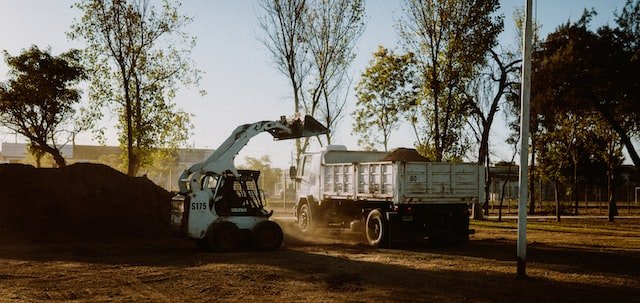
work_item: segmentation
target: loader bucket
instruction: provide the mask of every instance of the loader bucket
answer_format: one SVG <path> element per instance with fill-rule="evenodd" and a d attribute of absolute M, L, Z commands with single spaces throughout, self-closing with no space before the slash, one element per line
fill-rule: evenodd
<path fill-rule="evenodd" d="M 325 134 L 329 132 L 329 130 L 314 118 L 310 115 L 306 115 L 303 120 L 298 117 L 289 120 L 284 117 L 281 117 L 281 123 L 285 124 L 289 127 L 291 131 L 287 131 L 280 129 L 274 129 L 269 131 L 275 140 L 282 140 L 306 137 L 310 137 Z"/>

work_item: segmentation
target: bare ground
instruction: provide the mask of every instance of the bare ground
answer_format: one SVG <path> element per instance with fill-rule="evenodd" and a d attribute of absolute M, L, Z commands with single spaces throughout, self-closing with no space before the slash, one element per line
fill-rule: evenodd
<path fill-rule="evenodd" d="M 420 302 L 637 302 L 640 292 L 640 219 L 621 219 L 614 223 L 598 220 L 575 220 L 559 223 L 548 221 L 530 222 L 528 232 L 527 279 L 516 279 L 516 232 L 514 223 L 474 222 L 476 233 L 467 244 L 438 246 L 427 243 L 404 243 L 393 249 L 375 249 L 364 244 L 360 235 L 346 231 L 322 230 L 314 239 L 303 239 L 289 221 L 280 221 L 286 232 L 285 245 L 281 250 L 270 252 L 241 251 L 230 253 L 204 252 L 188 241 L 166 238 L 85 243 L 77 242 L 42 243 L 13 241 L 0 245 L 0 302 L 210 302 L 214 301 L 271 302 Z"/>

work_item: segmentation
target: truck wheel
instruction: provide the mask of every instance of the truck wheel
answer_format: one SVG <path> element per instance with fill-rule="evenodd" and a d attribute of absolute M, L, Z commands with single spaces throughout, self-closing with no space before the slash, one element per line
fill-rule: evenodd
<path fill-rule="evenodd" d="M 233 250 L 238 246 L 240 238 L 240 234 L 239 229 L 234 223 L 226 221 L 221 221 L 223 222 L 214 223 L 210 229 L 208 236 L 209 247 L 215 250 L 224 252 Z"/>
<path fill-rule="evenodd" d="M 309 204 L 305 203 L 300 206 L 300 210 L 298 214 L 298 225 L 300 229 L 304 234 L 308 234 L 313 232 L 315 229 L 315 222 L 312 221 L 311 208 L 310 210 Z"/>
<path fill-rule="evenodd" d="M 204 249 L 208 249 L 210 248 L 208 238 L 204 237 L 206 238 L 198 239 L 197 239 L 194 241 L 199 248 Z"/>
<path fill-rule="evenodd" d="M 365 231 L 368 243 L 372 246 L 377 247 L 388 247 L 389 243 L 388 229 L 388 225 L 386 220 L 382 212 L 378 209 L 374 209 L 369 213 L 367 217 Z"/>
<path fill-rule="evenodd" d="M 278 249 L 282 245 L 283 239 L 283 232 L 280 226 L 276 223 L 272 221 L 261 221 L 253 228 L 252 233 L 254 247 L 258 250 L 274 250 Z"/>

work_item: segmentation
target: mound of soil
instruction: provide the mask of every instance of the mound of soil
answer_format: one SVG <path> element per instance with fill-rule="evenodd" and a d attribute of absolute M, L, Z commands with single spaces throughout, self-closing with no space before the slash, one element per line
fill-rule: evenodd
<path fill-rule="evenodd" d="M 29 165 L 13 164 L 0 164 L 0 233 L 4 234 L 0 239 L 0 243 L 16 239 L 42 242 L 66 240 L 83 241 L 106 241 L 127 238 L 171 236 L 169 223 L 171 194 L 144 177 L 130 177 L 107 166 L 99 164 L 77 163 L 60 169 L 46 168 L 35 168 Z"/>
<path fill-rule="evenodd" d="M 417 150 L 409 148 L 397 148 L 380 161 L 395 161 L 418 162 L 432 162 L 428 158 L 424 157 L 417 152 Z"/>

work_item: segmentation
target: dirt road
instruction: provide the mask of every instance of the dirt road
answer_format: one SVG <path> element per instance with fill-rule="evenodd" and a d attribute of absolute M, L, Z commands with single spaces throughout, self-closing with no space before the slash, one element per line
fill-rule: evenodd
<path fill-rule="evenodd" d="M 530 224 L 527 271 L 529 278 L 522 280 L 515 278 L 515 223 L 482 222 L 473 224 L 477 232 L 467 245 L 435 246 L 428 243 L 408 243 L 394 249 L 374 249 L 363 244 L 358 234 L 325 230 L 312 240 L 305 240 L 285 221 L 286 237 L 282 250 L 270 252 L 254 252 L 214 253 L 202 251 L 189 242 L 176 239 L 114 241 L 110 243 L 29 243 L 0 245 L 0 302 L 212 302 L 217 301 L 274 302 L 502 302 L 637 302 L 640 288 L 640 219 L 625 219 L 612 224 L 603 221 L 539 222 Z"/>

